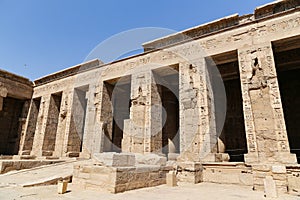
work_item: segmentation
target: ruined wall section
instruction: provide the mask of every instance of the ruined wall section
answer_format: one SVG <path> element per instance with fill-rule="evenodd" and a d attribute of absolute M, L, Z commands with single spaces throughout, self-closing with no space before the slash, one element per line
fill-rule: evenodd
<path fill-rule="evenodd" d="M 18 153 L 24 133 L 24 129 L 26 118 L 28 112 L 29 102 L 32 96 L 33 90 L 32 82 L 27 79 L 22 77 L 0 69 L 0 125 L 1 149 L 1 154 L 6 155 L 13 155 Z"/>

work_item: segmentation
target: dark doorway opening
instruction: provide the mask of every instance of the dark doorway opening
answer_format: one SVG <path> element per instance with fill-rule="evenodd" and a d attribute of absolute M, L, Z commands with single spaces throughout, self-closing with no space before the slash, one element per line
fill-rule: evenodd
<path fill-rule="evenodd" d="M 122 144 L 124 125 L 124 120 L 129 119 L 130 111 L 130 105 L 131 83 L 131 76 L 127 76 L 125 77 L 119 78 L 107 81 L 104 82 L 103 87 L 101 121 L 104 122 L 104 127 L 103 127 L 105 135 L 104 139 L 103 150 L 105 152 L 122 152 Z"/>
<path fill-rule="evenodd" d="M 9 97 L 7 97 L 3 99 L 3 106 L 1 111 L 0 112 L 0 136 L 1 140 L 0 141 L 0 154 L 3 155 L 14 155 L 18 154 L 19 147 L 20 133 L 18 132 L 19 128 L 19 118 L 21 117 L 22 111 L 23 106 L 25 101 Z"/>
<path fill-rule="evenodd" d="M 68 152 L 70 152 L 75 153 L 72 155 L 78 155 L 78 153 L 82 151 L 83 146 L 83 139 L 86 121 L 87 105 L 88 102 L 87 93 L 89 89 L 89 86 L 83 86 L 74 89 L 73 102 L 72 108 L 71 123 L 71 127 L 69 136 L 68 147 Z"/>
<path fill-rule="evenodd" d="M 45 132 L 44 140 L 42 149 L 43 151 L 43 156 L 52 156 L 53 152 L 55 149 L 56 137 L 58 124 L 59 120 L 59 116 L 61 105 L 62 96 L 62 92 L 60 92 L 51 95 L 49 108 L 47 122 Z"/>
<path fill-rule="evenodd" d="M 33 143 L 36 129 L 38 128 L 36 127 L 39 113 L 41 101 L 41 97 L 38 98 L 36 98 L 32 99 L 29 113 L 26 135 L 25 135 L 23 147 L 22 152 L 24 154 L 29 155 L 32 148 Z"/>
<path fill-rule="evenodd" d="M 217 80 L 217 76 L 221 76 L 221 80 L 223 81 L 225 89 L 227 102 L 226 109 L 226 115 L 224 124 L 223 129 L 221 124 L 217 124 L 223 121 L 218 119 L 218 114 L 216 114 L 217 133 L 220 134 L 217 144 L 217 153 L 228 153 L 230 157 L 230 162 L 244 162 L 244 154 L 248 153 L 244 119 L 243 108 L 242 93 L 241 89 L 239 69 L 237 51 L 230 52 L 214 56 L 206 60 L 208 66 L 209 72 L 211 71 L 210 67 L 217 67 L 220 74 L 210 73 L 210 77 L 212 85 L 214 100 L 215 110 L 220 110 L 215 107 L 219 104 L 215 101 L 223 101 L 222 97 L 219 96 L 218 91 L 217 85 L 215 84 Z"/>
<path fill-rule="evenodd" d="M 285 121 L 291 153 L 295 153 L 297 157 L 298 163 L 300 163 L 300 133 L 299 129 L 300 111 L 300 53 L 300 37 L 294 37 L 278 41 L 273 43 L 273 49 L 276 67 L 278 80 L 282 103 L 284 114 Z"/>
<path fill-rule="evenodd" d="M 155 87 L 155 91 L 158 91 L 162 107 L 162 139 L 161 137 L 162 143 L 162 153 L 166 155 L 170 158 L 171 154 L 180 154 L 180 144 L 179 121 L 179 103 L 178 99 L 179 95 L 179 75 L 178 71 L 179 69 L 177 64 L 173 66 L 164 67 L 153 70 L 154 80 L 156 84 Z"/>

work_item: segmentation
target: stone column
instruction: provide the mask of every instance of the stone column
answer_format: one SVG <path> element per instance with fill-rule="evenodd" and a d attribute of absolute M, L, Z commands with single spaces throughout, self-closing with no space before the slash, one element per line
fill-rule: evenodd
<path fill-rule="evenodd" d="M 102 96 L 103 82 L 99 82 L 101 83 L 96 83 L 95 86 L 93 97 L 94 116 L 94 120 L 93 133 L 91 144 L 91 154 L 95 153 L 99 153 L 103 152 L 103 147 L 102 142 L 104 134 L 103 127 L 103 123 L 100 118 L 101 114 Z"/>
<path fill-rule="evenodd" d="M 93 143 L 95 132 L 94 134 L 95 128 L 94 129 L 95 123 L 95 117 L 96 109 L 93 96 L 95 96 L 95 87 L 93 87 L 89 86 L 89 92 L 88 90 L 86 96 L 87 100 L 87 104 L 85 120 L 85 126 L 84 131 L 82 148 L 82 152 L 80 156 L 81 157 L 89 158 L 90 157 L 93 150 Z"/>
<path fill-rule="evenodd" d="M 109 94 L 103 90 L 104 90 L 104 83 L 101 81 L 95 91 L 94 99 L 95 109 L 95 119 L 96 119 L 94 128 L 93 145 L 93 153 L 100 153 L 104 152 L 105 148 L 104 146 L 105 138 L 105 128 L 106 122 L 105 122 L 102 120 L 108 117 L 104 116 L 103 117 L 103 112 L 102 105 L 105 104 L 106 104 L 103 99 L 106 96 L 107 101 L 109 98 Z M 104 91 L 106 94 L 104 97 Z"/>
<path fill-rule="evenodd" d="M 46 96 L 43 96 L 41 100 L 40 111 L 38 116 L 35 134 L 32 148 L 31 155 L 38 156 L 42 156 L 42 150 L 46 128 L 48 115 L 51 97 L 51 94 L 50 94 Z"/>
<path fill-rule="evenodd" d="M 77 131 L 78 127 L 76 127 L 76 123 L 74 121 L 73 111 L 74 103 L 75 88 L 71 88 L 68 92 L 68 96 L 67 105 L 64 110 L 65 110 L 64 113 L 66 113 L 65 119 L 66 123 L 65 128 L 65 132 L 64 137 L 62 150 L 63 156 L 70 157 L 78 157 L 79 155 L 79 143 L 78 145 L 79 141 L 78 140 L 74 141 L 74 137 L 75 138 L 78 138 Z M 75 137 L 74 136 L 74 134 L 76 134 Z M 73 149 L 75 148 L 76 150 Z"/>
<path fill-rule="evenodd" d="M 103 152 L 108 152 L 112 150 L 112 134 L 113 118 L 111 96 L 110 98 L 112 91 L 113 93 L 113 86 L 108 85 L 103 82 L 101 82 L 98 89 L 97 90 L 95 100 L 96 109 L 97 109 L 96 113 L 98 113 L 95 128 L 95 132 L 99 132 L 100 135 L 94 135 L 94 150 L 96 153 Z M 100 143 L 100 147 L 98 149 L 97 147 Z"/>
<path fill-rule="evenodd" d="M 64 141 L 67 140 L 67 136 L 66 132 L 68 125 L 67 123 L 69 118 L 70 112 L 70 107 L 71 103 L 70 101 L 72 92 L 68 90 L 64 90 L 66 91 L 63 91 L 62 96 L 61 107 L 59 117 L 59 125 L 57 129 L 57 132 L 55 144 L 55 150 L 53 154 L 53 155 L 57 157 L 61 157 L 64 156 L 64 150 L 63 152 L 64 146 Z"/>
<path fill-rule="evenodd" d="M 39 113 L 41 105 L 41 98 L 36 98 L 38 99 L 32 99 L 30 102 L 29 112 L 27 116 L 24 133 L 20 141 L 20 144 L 19 155 L 30 155 L 33 147 L 33 143 L 36 131 L 38 130 L 38 121 Z"/>
<path fill-rule="evenodd" d="M 4 86 L 0 85 L 0 111 L 2 111 L 3 107 L 3 100 L 6 96 L 7 97 L 8 90 L 7 92 L 7 90 Z"/>
<path fill-rule="evenodd" d="M 162 153 L 162 149 L 163 145 L 162 140 L 162 131 L 163 125 L 162 127 L 163 118 L 162 113 L 163 111 L 161 95 L 162 91 L 161 85 L 158 84 L 153 73 L 151 73 L 151 89 L 150 93 L 151 97 L 150 102 L 150 107 L 148 107 L 149 114 L 147 113 L 149 117 L 148 119 L 146 118 L 149 122 L 150 128 L 150 133 L 148 132 L 149 130 L 146 130 L 147 135 L 146 133 L 145 137 L 146 141 L 150 138 L 150 142 L 151 144 L 150 148 L 150 152 L 157 153 Z"/>
<path fill-rule="evenodd" d="M 131 80 L 132 78 L 131 91 L 131 98 L 130 119 L 124 121 L 124 130 L 122 144 L 122 152 L 130 152 L 137 153 L 152 152 L 153 149 L 151 143 L 152 143 L 151 134 L 151 75 L 151 71 L 140 72 L 132 75 Z"/>
<path fill-rule="evenodd" d="M 274 60 L 271 43 L 265 43 L 267 44 L 254 45 L 250 45 L 238 50 L 241 85 L 243 101 L 243 106 L 248 148 L 248 154 L 244 156 L 246 163 L 296 163 L 296 156 L 290 153 L 290 151 L 283 113 L 281 100 Z"/>
<path fill-rule="evenodd" d="M 179 158 L 183 161 L 187 160 L 192 161 L 199 161 L 208 155 L 215 144 L 213 140 L 216 140 L 215 125 L 211 125 L 212 119 L 211 115 L 212 111 L 212 108 L 209 102 L 209 92 L 207 86 L 207 74 L 205 70 L 205 61 L 203 57 L 194 62 L 188 63 L 180 63 L 179 68 L 179 97 L 180 119 L 180 148 L 181 154 Z"/>
<path fill-rule="evenodd" d="M 17 152 L 20 156 L 21 155 L 24 144 L 25 137 L 26 133 L 26 125 L 27 117 L 29 113 L 29 110 L 31 102 L 30 100 L 26 100 L 24 103 L 22 110 L 22 113 L 19 119 L 19 121 L 18 134 L 20 135 L 19 139 L 18 146 L 16 144 L 15 148 L 18 148 L 13 152 Z"/>

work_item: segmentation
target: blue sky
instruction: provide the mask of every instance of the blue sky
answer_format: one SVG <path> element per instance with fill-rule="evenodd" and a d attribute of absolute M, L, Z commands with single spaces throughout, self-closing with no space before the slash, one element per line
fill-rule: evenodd
<path fill-rule="evenodd" d="M 236 13 L 243 14 L 253 13 L 255 7 L 265 4 L 273 1 L 267 0 L 213 0 L 209 1 L 195 0 L 108 0 L 106 1 L 98 0 L 0 0 L 0 68 L 29 78 L 33 80 L 40 77 L 83 62 L 89 52 L 101 42 L 113 35 L 130 29 L 144 27 L 160 27 L 180 31 L 191 27 Z"/>

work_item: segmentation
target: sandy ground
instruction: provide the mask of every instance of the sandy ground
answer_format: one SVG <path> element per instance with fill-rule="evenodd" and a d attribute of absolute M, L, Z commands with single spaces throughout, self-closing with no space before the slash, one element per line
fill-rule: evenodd
<path fill-rule="evenodd" d="M 258 191 L 252 191 L 250 187 L 246 187 L 234 185 L 224 185 L 208 183 L 202 183 L 197 185 L 187 184 L 181 184 L 177 187 L 169 187 L 165 185 L 155 187 L 136 190 L 118 194 L 112 194 L 102 191 L 82 190 L 74 188 L 71 183 L 68 186 L 68 192 L 65 194 L 57 194 L 57 185 L 26 188 L 1 186 L 0 190 L 0 200 L 55 200 L 92 200 L 96 199 L 103 200 L 148 200 L 152 199 L 163 200 L 172 200 L 176 199 L 185 200 L 232 200 L 238 200 L 242 199 L 249 200 L 266 200 L 263 193 Z M 300 200 L 300 196 L 282 195 L 277 199 L 288 200 Z"/>

